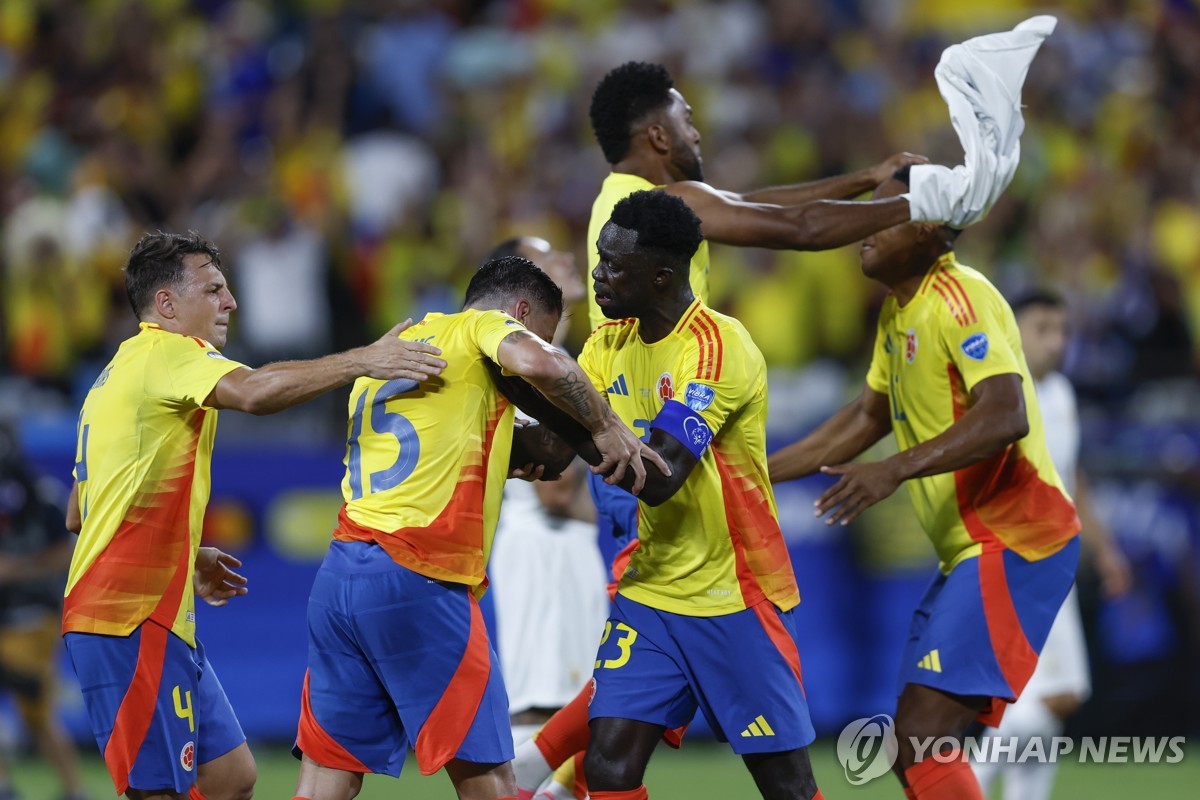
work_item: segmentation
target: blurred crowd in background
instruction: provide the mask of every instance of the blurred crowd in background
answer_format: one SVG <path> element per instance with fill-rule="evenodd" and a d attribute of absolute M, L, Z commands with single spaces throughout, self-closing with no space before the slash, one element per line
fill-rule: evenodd
<path fill-rule="evenodd" d="M 406 317 L 457 309 L 468 277 L 495 244 L 515 234 L 542 236 L 583 266 L 590 206 L 608 169 L 587 123 L 590 94 L 603 73 L 628 59 L 664 62 L 696 112 L 709 183 L 733 191 L 804 181 L 865 167 L 903 149 L 956 165 L 962 154 L 932 74 L 943 47 L 1050 9 L 1060 20 L 1026 80 L 1022 163 L 1012 187 L 990 216 L 960 239 L 959 260 L 980 269 L 1010 296 L 1033 286 L 1056 288 L 1068 298 L 1073 332 L 1065 366 L 1084 403 L 1084 463 L 1100 477 L 1097 497 L 1136 567 L 1149 576 L 1151 610 L 1114 619 L 1167 674 L 1200 661 L 1200 616 L 1194 607 L 1200 533 L 1200 387 L 1195 339 L 1200 323 L 1200 8 L 1196 0 L 1075 0 L 1044 5 L 1018 0 L 753 0 L 633 2 L 548 0 L 3 0 L 0 11 L 0 419 L 59 417 L 71 432 L 83 396 L 120 341 L 137 329 L 124 295 L 122 267 L 131 245 L 143 231 L 195 229 L 218 243 L 238 304 L 228 355 L 252 363 L 320 354 L 366 342 Z M 792 431 L 820 419 L 861 386 L 882 291 L 860 276 L 856 247 L 816 254 L 712 247 L 712 306 L 743 319 L 772 368 L 772 426 Z M 267 421 L 223 415 L 222 430 L 242 440 L 319 438 L 335 445 L 344 433 L 345 410 L 334 400 Z M 577 351 L 587 333 L 585 312 L 577 308 L 568 348 Z M 1130 697 L 1131 713 L 1171 714 Z M 1111 648 L 1118 664 L 1130 645 L 1119 637 Z M 1169 621 L 1161 633 L 1147 632 L 1146 618 Z"/>
<path fill-rule="evenodd" d="M 539 234 L 583 261 L 587 215 L 606 167 L 590 132 L 585 109 L 601 74 L 629 58 L 664 62 L 697 112 L 710 184 L 736 190 L 816 178 L 869 165 L 898 150 L 921 152 L 942 163 L 957 164 L 961 154 L 931 73 L 943 47 L 968 35 L 1008 26 L 1039 7 L 1019 0 L 875 2 L 869 0 L 586 3 L 547 0 L 410 2 L 166 0 L 6 0 L 0 11 L 0 162 L 3 305 L 1 373 L 78 398 L 118 342 L 133 329 L 119 272 L 129 247 L 142 231 L 196 229 L 221 244 L 239 304 L 232 350 L 251 361 L 313 355 L 384 332 L 397 318 L 456 307 L 466 278 L 495 243 L 514 233 Z M 1200 316 L 1200 10 L 1190 2 L 1078 2 L 1057 4 L 1060 22 L 1027 81 L 1023 163 L 1004 203 L 962 241 L 960 256 L 1010 292 L 1031 284 L 1057 286 L 1071 298 L 1075 336 L 1067 369 L 1085 395 L 1116 404 L 1147 380 L 1195 378 L 1198 365 L 1192 341 Z M 770 364 L 793 369 L 827 357 L 851 363 L 865 355 L 879 292 L 859 276 L 854 248 L 834 253 L 807 254 L 721 249 L 713 253 L 714 305 L 745 319 Z M 573 344 L 587 334 L 580 314 Z"/>

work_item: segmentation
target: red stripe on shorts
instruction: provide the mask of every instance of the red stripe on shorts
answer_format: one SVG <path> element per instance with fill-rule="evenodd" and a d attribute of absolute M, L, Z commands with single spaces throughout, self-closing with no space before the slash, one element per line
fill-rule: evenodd
<path fill-rule="evenodd" d="M 481 612 L 475 598 L 470 596 L 470 632 L 462 659 L 440 699 L 422 726 L 414 747 L 419 769 L 423 775 L 432 775 L 455 757 L 469 731 L 482 700 L 489 680 L 491 664 L 487 636 Z"/>
<path fill-rule="evenodd" d="M 162 675 L 169 630 L 150 621 L 141 624 L 138 657 L 133 675 L 117 712 L 112 731 L 105 748 L 104 759 L 113 781 L 118 795 L 122 795 L 130 788 L 129 775 L 152 722 Z"/>
<path fill-rule="evenodd" d="M 983 607 L 989 634 L 994 653 L 1003 675 L 1015 697 L 1019 696 L 1032 675 L 1038 660 L 1038 655 L 1029 642 L 1020 623 L 1006 579 L 1004 559 L 1004 547 L 998 541 L 984 542 L 978 564 Z"/>
<path fill-rule="evenodd" d="M 795 642 L 780 620 L 775 606 L 769 602 L 758 602 L 752 607 L 768 636 L 789 664 L 801 688 L 804 693 L 800 657 Z"/>
<path fill-rule="evenodd" d="M 318 722 L 311 708 L 309 671 L 306 670 L 302 689 L 301 708 L 296 741 L 300 751 L 322 767 L 342 770 L 357 773 L 368 773 L 372 771 L 332 737 Z"/>

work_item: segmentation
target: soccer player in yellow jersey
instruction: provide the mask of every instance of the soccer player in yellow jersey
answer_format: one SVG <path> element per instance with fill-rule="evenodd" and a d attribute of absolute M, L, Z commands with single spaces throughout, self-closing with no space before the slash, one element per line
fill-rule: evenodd
<path fill-rule="evenodd" d="M 658 63 L 629 62 L 610 70 L 596 87 L 589 107 L 592 130 L 611 170 L 593 204 L 588 231 L 588 273 L 598 265 L 597 241 L 617 202 L 635 192 L 659 188 L 684 200 L 700 219 L 704 238 L 690 259 L 689 280 L 695 298 L 708 302 L 709 242 L 778 249 L 825 250 L 848 244 L 876 231 L 909 219 L 910 209 L 905 197 L 865 203 L 842 201 L 873 189 L 903 164 L 924 162 L 925 158 L 902 152 L 868 169 L 806 183 L 740 193 L 717 189 L 704 182 L 699 133 L 693 123 L 691 107 L 676 88 L 667 69 Z M 557 766 L 585 745 L 588 733 L 585 712 L 587 689 L 564 712 L 557 715 L 531 744 L 519 748 L 515 764 L 520 788 L 527 793 Z M 635 498 L 593 478 L 588 483 L 596 505 L 602 548 L 614 541 L 619 560 L 635 545 L 637 509 Z M 593 331 L 607 320 L 588 281 L 589 324 Z"/>
<path fill-rule="evenodd" d="M 370 346 L 310 361 L 274 363 L 254 371 L 221 355 L 235 302 L 223 275 L 218 248 L 199 236 L 156 233 L 143 236 L 132 249 L 125 271 L 126 288 L 141 330 L 122 344 L 89 391 L 80 414 L 74 484 L 68 507 L 67 528 L 79 533 L 66 586 L 62 630 L 97 740 L 117 791 L 137 800 L 176 798 L 237 800 L 252 796 L 256 769 L 242 731 L 195 632 L 194 597 L 218 606 L 245 592 L 245 579 L 232 571 L 240 562 L 216 549 L 198 547 L 210 486 L 210 468 L 218 408 L 233 408 L 261 415 L 285 409 L 367 374 L 382 379 L 425 379 L 445 366 L 434 346 L 397 339 L 403 324 Z"/>
<path fill-rule="evenodd" d="M 767 188 L 743 193 L 717 189 L 704 182 L 699 133 L 692 120 L 692 108 L 676 88 L 668 71 L 661 64 L 629 62 L 609 71 L 594 90 L 589 113 L 593 132 L 611 169 L 593 206 L 588 233 L 588 271 L 595 269 L 599 259 L 595 244 L 616 203 L 633 192 L 658 188 L 683 199 L 700 219 L 705 240 L 731 245 L 779 249 L 826 250 L 849 244 L 869 234 L 910 219 L 910 211 L 906 197 L 863 203 L 841 202 L 873 189 L 904 164 L 925 163 L 925 158 L 902 152 L 868 169 L 796 185 Z M 707 241 L 703 241 L 691 259 L 690 282 L 694 296 L 707 302 L 709 262 Z M 593 330 L 606 320 L 589 285 L 589 321 Z"/>
<path fill-rule="evenodd" d="M 528 381 L 587 430 L 599 458 L 598 470 L 638 491 L 647 474 L 639 452 L 666 468 L 611 411 L 572 359 L 549 344 L 562 313 L 562 293 L 552 280 L 525 258 L 510 256 L 487 262 L 471 279 L 460 314 L 429 314 L 403 337 L 436 344 L 449 363 L 437 382 L 359 379 L 351 392 L 343 507 L 330 549 L 315 580 L 309 602 L 309 655 L 297 741 L 303 760 L 296 797 L 308 800 L 350 800 L 360 791 L 364 772 L 399 775 L 409 743 L 423 775 L 445 768 L 461 799 L 482 800 L 516 795 L 509 763 L 513 755 L 506 691 L 478 607 L 514 440 L 513 409 L 494 384 L 490 363 Z"/>
<path fill-rule="evenodd" d="M 648 797 L 643 773 L 659 738 L 703 712 L 717 734 L 741 754 L 765 798 L 820 798 L 805 749 L 814 736 L 801 681 L 793 615 L 799 596 L 767 477 L 765 445 L 766 371 L 762 356 L 740 322 L 705 307 L 689 287 L 689 263 L 701 240 L 700 221 L 680 199 L 660 191 L 642 191 L 618 202 L 599 236 L 600 261 L 593 272 L 595 296 L 611 321 L 596 330 L 585 345 L 579 364 L 612 407 L 670 466 L 669 473 L 650 470 L 639 498 L 639 546 L 622 574 L 595 663 L 589 714 L 591 735 L 584 766 L 593 800 L 637 800 Z M 585 444 L 579 452 L 594 462 Z M 632 489 L 630 478 L 615 483 Z"/>
<path fill-rule="evenodd" d="M 926 737 L 960 739 L 975 719 L 993 726 L 1029 680 L 1054 617 L 1072 585 L 1079 554 L 1079 519 L 1048 454 L 1035 392 L 1013 313 L 997 290 L 979 273 L 954 260 L 955 231 L 923 223 L 905 223 L 867 238 L 862 245 L 862 272 L 891 289 L 880 316 L 874 354 L 862 394 L 806 438 L 770 456 L 771 480 L 790 480 L 820 471 L 838 479 L 817 501 L 815 513 L 843 526 L 906 482 L 917 514 L 940 559 L 940 568 L 915 613 L 902 662 L 896 724 L 899 752 L 894 768 L 910 798 L 937 800 L 983 798 L 969 765 L 954 750 L 919 762 L 913 742 Z M 900 453 L 880 462 L 846 464 L 892 430 Z M 904 168 L 874 193 L 880 198 L 893 197 L 908 189 Z"/>

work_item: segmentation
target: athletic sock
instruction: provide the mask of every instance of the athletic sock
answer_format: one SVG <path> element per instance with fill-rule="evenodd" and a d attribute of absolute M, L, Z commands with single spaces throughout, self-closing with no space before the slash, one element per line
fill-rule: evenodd
<path fill-rule="evenodd" d="M 904 792 L 907 800 L 917 800 L 916 795 L 913 791 L 911 787 L 904 787 Z"/>
<path fill-rule="evenodd" d="M 589 682 L 571 702 L 554 714 L 536 735 L 534 741 L 550 768 L 555 769 L 577 753 L 585 750 L 590 738 L 590 730 L 588 722 L 588 708 L 591 698 L 592 690 Z"/>
<path fill-rule="evenodd" d="M 968 762 L 962 759 L 962 751 L 956 749 L 945 754 L 939 759 L 930 758 L 909 768 L 904 773 L 913 796 L 919 800 L 984 800 L 979 784 Z"/>
<path fill-rule="evenodd" d="M 512 765 L 517 786 L 519 800 L 528 800 L 553 772 L 553 767 L 547 763 L 535 739 L 523 742 L 515 748 L 515 754 Z"/>
<path fill-rule="evenodd" d="M 590 793 L 591 800 L 648 800 L 648 792 L 644 784 L 635 789 L 626 791 L 594 791 Z"/>

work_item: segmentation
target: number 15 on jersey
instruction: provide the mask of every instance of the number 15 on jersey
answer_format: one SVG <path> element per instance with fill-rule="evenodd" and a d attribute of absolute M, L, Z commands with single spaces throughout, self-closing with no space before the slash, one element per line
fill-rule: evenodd
<path fill-rule="evenodd" d="M 368 384 L 354 399 L 354 412 L 351 417 L 347 459 L 352 499 L 361 499 L 364 495 L 385 491 L 399 485 L 413 473 L 420 455 L 420 443 L 415 429 L 409 420 L 400 413 L 387 411 L 386 400 L 418 388 L 417 382 L 406 379 L 396 379 L 380 385 Z M 398 453 L 392 465 L 363 475 L 363 438 L 378 436 L 393 437 L 398 445 Z"/>

